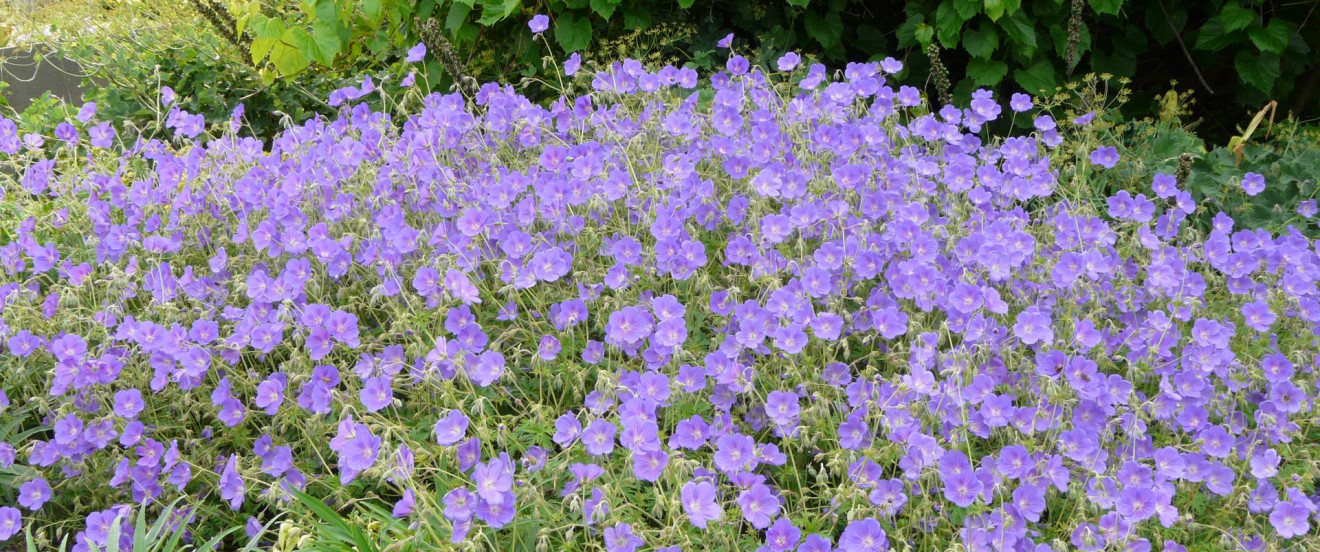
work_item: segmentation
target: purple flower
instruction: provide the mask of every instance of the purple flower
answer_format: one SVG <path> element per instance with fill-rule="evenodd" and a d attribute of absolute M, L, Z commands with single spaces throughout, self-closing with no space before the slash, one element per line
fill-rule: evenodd
<path fill-rule="evenodd" d="M 420 42 L 409 49 L 405 61 L 408 63 L 414 63 L 422 61 L 426 57 L 427 49 L 426 44 Z"/>
<path fill-rule="evenodd" d="M 607 552 L 634 552 L 646 542 L 639 537 L 632 533 L 631 525 L 627 523 L 620 523 L 612 527 L 605 529 L 603 534 Z"/>
<path fill-rule="evenodd" d="M 1014 335 L 1027 345 L 1036 344 L 1049 345 L 1053 340 L 1052 322 L 1048 313 L 1033 306 L 1019 313 L 1013 328 Z"/>
<path fill-rule="evenodd" d="M 228 459 L 219 478 L 218 486 L 222 499 L 228 501 L 232 510 L 237 511 L 244 502 L 245 492 L 245 485 L 241 474 L 237 470 L 237 457 L 231 454 Z"/>
<path fill-rule="evenodd" d="M 400 500 L 396 502 L 392 510 L 392 516 L 398 518 L 406 517 L 412 514 L 415 504 L 415 496 L 413 490 L 409 487 L 404 493 Z"/>
<path fill-rule="evenodd" d="M 781 71 L 791 71 L 799 65 L 801 59 L 798 53 L 790 51 L 782 55 L 777 61 L 777 68 Z"/>
<path fill-rule="evenodd" d="M 1015 112 L 1019 113 L 1029 111 L 1033 106 L 1033 102 L 1031 96 L 1023 93 L 1014 93 L 1011 98 L 1010 103 L 1010 108 Z"/>
<path fill-rule="evenodd" d="M 494 505 L 500 505 L 505 497 L 505 493 L 512 489 L 513 481 L 513 469 L 506 454 L 487 463 L 479 464 L 473 469 L 472 480 L 475 486 L 477 496 L 487 503 Z"/>
<path fill-rule="evenodd" d="M 889 547 L 886 533 L 879 521 L 873 518 L 866 518 L 850 522 L 839 538 L 839 549 L 860 552 L 885 552 Z"/>
<path fill-rule="evenodd" d="M 1242 179 L 1241 187 L 1248 196 L 1255 196 L 1264 191 L 1266 187 L 1265 179 L 1263 175 L 1249 171 Z"/>
<path fill-rule="evenodd" d="M 1311 511 L 1305 507 L 1292 501 L 1278 503 L 1269 517 L 1269 521 L 1281 538 L 1288 539 L 1304 535 L 1310 530 L 1309 521 Z"/>
<path fill-rule="evenodd" d="M 437 443 L 443 446 L 450 446 L 463 439 L 469 424 L 469 419 L 459 410 L 450 409 L 444 417 L 440 418 L 435 424 L 434 431 Z"/>
<path fill-rule="evenodd" d="M 572 77 L 578 72 L 581 66 L 581 56 L 576 52 L 574 52 L 564 61 L 564 72 L 566 76 Z"/>
<path fill-rule="evenodd" d="M 548 16 L 541 14 L 537 14 L 531 18 L 528 24 L 529 29 L 535 34 L 540 34 L 546 31 L 549 27 L 550 22 Z"/>
<path fill-rule="evenodd" d="M 1119 155 L 1116 148 L 1111 146 L 1101 146 L 1092 151 L 1089 158 L 1091 163 L 1106 168 L 1112 168 L 1119 160 Z"/>
<path fill-rule="evenodd" d="M 734 33 L 730 33 L 721 39 L 716 43 L 717 48 L 726 49 L 730 48 L 734 39 Z"/>
<path fill-rule="evenodd" d="M 370 412 L 376 412 L 381 410 L 390 405 L 393 395 L 390 376 L 380 376 L 364 380 L 364 385 L 360 393 L 360 400 L 364 407 Z"/>
<path fill-rule="evenodd" d="M 145 407 L 141 392 L 137 389 L 127 389 L 115 392 L 113 403 L 113 409 L 116 415 L 126 419 L 134 419 Z"/>
<path fill-rule="evenodd" d="M 588 453 L 593 456 L 607 456 L 613 451 L 615 444 L 614 439 L 617 432 L 617 426 L 607 421 L 599 418 L 592 421 L 582 433 L 582 441 Z"/>
<path fill-rule="evenodd" d="M 717 491 L 711 483 L 704 481 L 700 482 L 690 481 L 683 485 L 680 491 L 680 501 L 684 511 L 693 525 L 704 529 L 709 521 L 719 521 L 723 516 L 723 510 L 717 501 Z"/>
<path fill-rule="evenodd" d="M 768 486 L 758 483 L 741 492 L 737 500 L 743 514 L 744 519 L 758 529 L 767 529 L 771 524 L 773 519 L 778 516 L 780 506 L 777 496 Z"/>
<path fill-rule="evenodd" d="M 781 517 L 775 521 L 767 531 L 765 536 L 766 548 L 771 552 L 789 552 L 795 549 L 801 537 L 801 530 L 794 525 L 787 517 Z"/>
<path fill-rule="evenodd" d="M 43 478 L 38 477 L 21 485 L 18 490 L 18 503 L 29 510 L 34 511 L 39 510 L 52 497 L 52 490 L 47 481 Z"/>

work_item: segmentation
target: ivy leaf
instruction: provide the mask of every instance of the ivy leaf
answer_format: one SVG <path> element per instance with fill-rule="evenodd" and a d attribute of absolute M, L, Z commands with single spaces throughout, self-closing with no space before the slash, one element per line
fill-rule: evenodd
<path fill-rule="evenodd" d="M 1255 19 L 1256 15 L 1254 11 L 1247 9 L 1236 3 L 1230 2 L 1225 5 L 1219 16 L 1222 26 L 1225 32 L 1233 32 L 1247 28 Z"/>
<path fill-rule="evenodd" d="M 1117 15 L 1124 0 L 1090 0 L 1089 4 L 1097 13 L 1109 15 Z"/>
<path fill-rule="evenodd" d="M 325 66 L 331 66 L 341 47 L 340 38 L 335 28 L 331 25 L 318 21 L 313 27 L 313 32 L 305 41 L 300 44 L 300 50 L 307 59 L 317 62 Z"/>
<path fill-rule="evenodd" d="M 984 13 L 993 21 L 997 21 L 1005 14 L 1005 5 L 1004 0 L 984 0 Z"/>
<path fill-rule="evenodd" d="M 991 25 L 978 25 L 977 30 L 969 30 L 963 33 L 962 40 L 963 45 L 967 52 L 975 58 L 988 59 L 999 46 L 999 35 L 997 29 Z"/>
<path fill-rule="evenodd" d="M 1027 58 L 1033 57 L 1037 47 L 1037 38 L 1035 30 L 1029 19 L 1025 16 L 1025 12 L 1019 10 L 1003 21 L 1000 26 L 1011 42 L 1019 48 L 1021 55 Z"/>
<path fill-rule="evenodd" d="M 1254 27 L 1248 31 L 1248 35 L 1253 43 L 1262 51 L 1277 54 L 1283 53 L 1287 46 L 1292 33 L 1289 25 L 1281 19 L 1274 18 L 1267 27 Z"/>
<path fill-rule="evenodd" d="M 1057 81 L 1055 69 L 1049 61 L 1042 59 L 1026 68 L 1019 69 L 1014 72 L 1014 80 L 1027 92 L 1035 94 L 1041 91 L 1052 92 L 1057 85 Z"/>
<path fill-rule="evenodd" d="M 590 44 L 592 36 L 591 24 L 587 17 L 578 17 L 575 13 L 570 12 L 559 15 L 555 22 L 555 40 L 568 52 L 573 52 L 585 49 Z"/>
<path fill-rule="evenodd" d="M 1004 62 L 995 60 L 973 59 L 968 63 L 967 70 L 967 76 L 971 78 L 977 86 L 992 87 L 998 84 L 1007 75 L 1007 67 Z"/>
<path fill-rule="evenodd" d="M 1244 82 L 1264 92 L 1269 93 L 1280 74 L 1280 59 L 1277 55 L 1266 52 L 1256 56 L 1245 50 L 1240 50 L 1235 57 L 1234 65 L 1242 80 Z"/>
<path fill-rule="evenodd" d="M 603 18 L 607 20 L 612 16 L 619 3 L 619 0 L 590 0 L 590 6 L 592 10 Z"/>

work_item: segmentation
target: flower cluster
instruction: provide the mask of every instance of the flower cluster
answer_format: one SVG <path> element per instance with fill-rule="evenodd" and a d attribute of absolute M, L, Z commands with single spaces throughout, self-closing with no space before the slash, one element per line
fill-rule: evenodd
<path fill-rule="evenodd" d="M 1185 550 L 1205 541 L 1250 551 L 1316 541 L 1313 474 L 1320 255 L 1302 235 L 1241 230 L 1222 212 L 1208 233 L 1184 223 L 1199 206 L 1169 175 L 1153 175 L 1148 190 L 1117 193 L 1104 206 L 1069 202 L 1050 150 L 1091 116 L 1057 121 L 1020 93 L 1005 104 L 981 90 L 967 108 L 928 106 L 917 89 L 889 82 L 901 62 L 853 63 L 837 75 L 788 53 L 770 73 L 733 54 L 702 92 L 693 70 L 622 62 L 577 76 L 592 92 L 538 106 L 506 86 L 487 83 L 473 99 L 407 89 L 419 106 L 399 119 L 357 100 L 392 90 L 386 82 L 338 92 L 339 118 L 307 120 L 266 144 L 176 110 L 169 117 L 174 137 L 111 147 L 114 130 L 85 118 L 56 129 L 54 144 L 0 120 L 0 155 L 15 171 L 2 190 L 19 211 L 0 233 L 0 326 L 4 417 L 20 426 L 0 448 L 0 468 L 15 470 L 15 504 L 0 508 L 0 540 L 78 518 L 75 550 L 101 546 L 135 504 L 187 497 L 214 516 L 180 516 L 181 527 L 298 509 L 289 492 L 385 498 L 417 534 L 497 547 L 525 521 L 553 549 L 840 551 L 949 548 L 1006 551 Z M 985 128 L 1006 118 L 1029 122 L 1019 135 L 995 137 Z M 1113 146 L 1089 153 L 1098 171 L 1122 162 Z M 1254 194 L 1269 183 L 1252 174 L 1240 186 Z"/>

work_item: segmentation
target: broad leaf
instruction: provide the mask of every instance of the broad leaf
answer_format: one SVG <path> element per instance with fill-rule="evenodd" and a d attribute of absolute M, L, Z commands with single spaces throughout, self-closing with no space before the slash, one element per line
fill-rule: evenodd
<path fill-rule="evenodd" d="M 1123 3 L 1123 0 L 1090 0 L 1089 4 L 1097 13 L 1109 15 L 1117 15 Z"/>
<path fill-rule="evenodd" d="M 1021 55 L 1027 58 L 1033 57 L 1037 47 L 1037 37 L 1031 21 L 1027 18 L 1024 11 L 1019 10 L 1012 15 L 1004 19 L 1000 27 L 1011 42 L 1018 48 Z"/>
<path fill-rule="evenodd" d="M 1256 15 L 1254 11 L 1244 8 L 1235 2 L 1229 2 L 1224 7 L 1219 16 L 1222 26 L 1225 32 L 1233 32 L 1247 28 L 1255 19 Z"/>
<path fill-rule="evenodd" d="M 581 51 L 591 44 L 592 32 L 591 25 L 588 18 L 571 12 L 567 12 L 559 15 L 555 22 L 555 28 L 554 32 L 556 41 L 568 52 Z"/>
<path fill-rule="evenodd" d="M 318 22 L 314 27 L 310 37 L 300 45 L 300 50 L 307 59 L 317 62 L 325 66 L 332 66 L 335 57 L 339 52 L 341 47 L 340 36 L 333 26 Z"/>
<path fill-rule="evenodd" d="M 1026 68 L 1018 69 L 1014 72 L 1014 79 L 1023 90 L 1032 94 L 1036 94 L 1043 90 L 1047 93 L 1053 92 L 1058 82 L 1055 70 L 1051 63 L 1043 59 Z"/>
<path fill-rule="evenodd" d="M 999 32 L 993 25 L 983 25 L 974 30 L 968 30 L 963 33 L 962 40 L 963 45 L 967 52 L 975 58 L 988 59 L 999 46 Z"/>
<path fill-rule="evenodd" d="M 807 33 L 827 50 L 841 47 L 843 25 L 840 14 L 834 10 L 821 17 L 814 12 L 807 12 L 804 22 Z"/>
<path fill-rule="evenodd" d="M 1281 19 L 1276 18 L 1266 27 L 1257 26 L 1248 31 L 1248 35 L 1255 46 L 1264 52 L 1279 54 L 1283 53 L 1289 43 L 1292 32 L 1289 24 Z"/>
<path fill-rule="evenodd" d="M 1005 76 L 1007 72 L 1007 67 L 1004 62 L 995 60 L 973 59 L 968 63 L 967 70 L 967 76 L 973 80 L 977 86 L 992 87 L 998 84 Z"/>
<path fill-rule="evenodd" d="M 593 11 L 604 19 L 609 20 L 612 15 L 619 4 L 619 0 L 590 0 L 590 6 Z"/>
<path fill-rule="evenodd" d="M 984 0 L 984 13 L 993 21 L 998 21 L 1005 13 L 1005 4 L 1004 0 Z"/>
<path fill-rule="evenodd" d="M 1280 74 L 1280 58 L 1276 55 L 1267 52 L 1256 55 L 1244 50 L 1238 52 L 1234 60 L 1234 65 L 1242 81 L 1261 91 L 1269 93 Z"/>

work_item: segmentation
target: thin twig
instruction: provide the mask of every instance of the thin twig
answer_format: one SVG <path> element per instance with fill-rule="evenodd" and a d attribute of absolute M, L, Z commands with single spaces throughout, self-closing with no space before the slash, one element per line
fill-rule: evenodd
<path fill-rule="evenodd" d="M 1172 32 L 1186 58 L 1189 62 L 1196 76 L 1206 90 L 1213 95 L 1214 91 L 1207 83 L 1182 39 L 1178 29 L 1173 26 L 1172 19 L 1161 0 L 1158 3 L 1165 20 Z"/>

